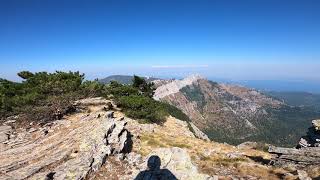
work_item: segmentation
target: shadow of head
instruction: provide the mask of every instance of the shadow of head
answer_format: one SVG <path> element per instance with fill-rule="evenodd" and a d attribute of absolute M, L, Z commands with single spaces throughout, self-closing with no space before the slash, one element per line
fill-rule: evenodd
<path fill-rule="evenodd" d="M 152 156 L 148 159 L 147 167 L 148 165 L 149 170 L 153 171 L 154 170 L 159 170 L 161 165 L 161 161 L 159 157 L 159 156 L 154 155 Z"/>
<path fill-rule="evenodd" d="M 159 156 L 153 155 L 151 156 L 150 156 L 147 162 L 147 165 L 148 169 L 144 171 L 142 171 L 136 176 L 135 180 L 177 180 L 177 179 L 173 173 L 170 170 L 166 169 L 161 169 L 161 158 L 160 160 Z"/>

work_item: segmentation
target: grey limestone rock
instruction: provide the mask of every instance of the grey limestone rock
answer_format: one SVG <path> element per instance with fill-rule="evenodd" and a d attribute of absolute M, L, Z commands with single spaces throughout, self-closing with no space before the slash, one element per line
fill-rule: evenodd
<path fill-rule="evenodd" d="M 11 126 L 3 125 L 5 126 L 0 126 L 0 143 L 2 143 L 8 140 L 11 132 L 12 132 L 12 128 Z"/>

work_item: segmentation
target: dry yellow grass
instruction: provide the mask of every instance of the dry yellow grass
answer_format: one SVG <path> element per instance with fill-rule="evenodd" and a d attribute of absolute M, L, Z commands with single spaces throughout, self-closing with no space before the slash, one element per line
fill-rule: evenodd
<path fill-rule="evenodd" d="M 311 178 L 315 178 L 315 179 L 320 177 L 320 166 L 316 166 L 308 168 L 307 172 L 310 176 Z"/>

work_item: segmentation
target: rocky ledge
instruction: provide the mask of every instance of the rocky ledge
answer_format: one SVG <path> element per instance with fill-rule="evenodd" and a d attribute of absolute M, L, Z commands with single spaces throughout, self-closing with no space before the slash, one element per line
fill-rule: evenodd
<path fill-rule="evenodd" d="M 298 144 L 297 148 L 288 148 L 276 147 L 272 146 L 269 148 L 269 152 L 276 155 L 275 156 L 272 161 L 275 165 L 280 166 L 287 166 L 285 167 L 291 166 L 308 168 L 308 166 L 320 166 L 320 120 L 313 120 L 312 123 L 313 126 L 308 129 L 307 135 L 301 138 Z"/>
<path fill-rule="evenodd" d="M 307 135 L 301 138 L 299 142 L 299 147 L 303 148 L 306 147 L 320 147 L 320 120 L 313 120 L 312 123 L 313 126 L 308 129 Z"/>
<path fill-rule="evenodd" d="M 299 166 L 316 165 L 320 165 L 320 147 L 306 148 L 297 149 L 293 148 L 284 148 L 271 146 L 269 149 L 269 152 L 277 155 L 275 159 L 274 160 L 275 165 L 282 165 L 280 166 L 286 165 L 284 166 L 293 165 Z"/>
<path fill-rule="evenodd" d="M 98 102 L 93 112 L 89 113 L 84 112 L 69 116 L 61 120 L 48 124 L 44 127 L 25 132 L 17 132 L 15 137 L 19 138 L 4 139 L 0 152 L 0 179 L 82 179 L 86 178 L 93 172 L 98 170 L 104 163 L 107 157 L 115 154 L 119 154 L 129 152 L 131 147 L 130 133 L 126 130 L 126 121 L 122 118 L 113 118 L 113 112 L 106 112 L 101 99 L 91 99 L 91 104 Z M 1 130 L 2 134 L 6 134 L 10 133 L 11 129 L 7 127 Z M 77 104 L 85 105 L 88 100 L 81 102 Z"/>

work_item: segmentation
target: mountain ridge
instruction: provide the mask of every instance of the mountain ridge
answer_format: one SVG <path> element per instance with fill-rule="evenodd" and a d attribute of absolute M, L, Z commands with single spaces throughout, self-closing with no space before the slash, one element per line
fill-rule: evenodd
<path fill-rule="evenodd" d="M 122 84 L 131 84 L 132 82 L 132 80 L 134 76 L 128 75 L 110 75 L 112 76 L 108 76 L 104 78 L 98 80 L 99 82 L 103 84 L 107 84 L 111 82 L 112 81 L 116 81 Z M 159 78 L 149 77 L 143 77 L 146 81 L 150 82 L 151 81 L 157 80 Z"/>
<path fill-rule="evenodd" d="M 281 101 L 254 89 L 241 86 L 226 84 L 221 84 L 209 81 L 203 78 L 186 78 L 188 80 L 193 79 L 186 84 L 180 83 L 186 80 L 176 80 L 158 87 L 155 94 L 155 98 L 168 103 L 177 107 L 187 114 L 194 123 L 212 139 L 222 142 L 226 142 L 236 144 L 246 141 L 260 141 L 269 143 L 280 144 L 287 143 L 286 146 L 294 144 L 307 128 L 307 122 L 320 116 L 318 111 L 296 107 L 291 107 Z M 297 133 L 298 129 L 301 129 L 302 133 Z M 171 92 L 170 87 L 176 88 Z"/>

